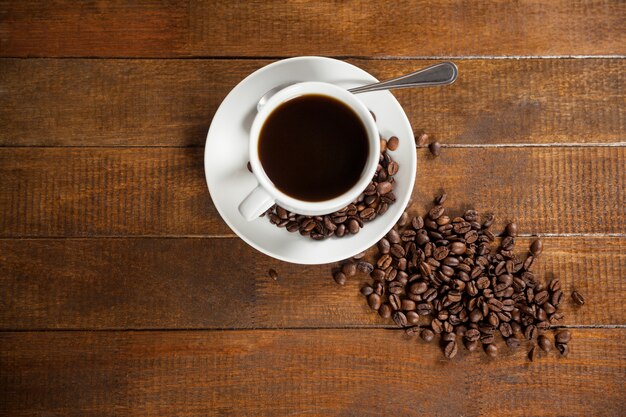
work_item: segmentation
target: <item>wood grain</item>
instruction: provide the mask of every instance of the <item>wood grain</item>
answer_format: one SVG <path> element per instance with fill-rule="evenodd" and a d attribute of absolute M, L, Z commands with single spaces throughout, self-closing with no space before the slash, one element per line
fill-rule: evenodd
<path fill-rule="evenodd" d="M 80 148 L 1 148 L 0 154 L 0 237 L 155 236 L 203 236 L 232 235 L 212 205 L 204 178 L 202 149 L 193 148 L 146 148 L 142 149 Z M 486 149 L 444 148 L 439 158 L 433 158 L 426 149 L 418 149 L 417 185 L 414 191 L 414 209 L 423 213 L 430 205 L 433 197 L 443 188 L 450 196 L 449 207 L 458 209 L 472 206 L 483 212 L 490 210 L 498 215 L 498 228 L 508 219 L 516 219 L 527 233 L 623 233 L 626 229 L 626 203 L 624 194 L 626 151 L 625 147 L 579 147 L 575 148 L 490 148 Z"/>
<path fill-rule="evenodd" d="M 246 2 L 190 1 L 157 2 L 153 0 L 108 2 L 74 2 L 66 0 L 53 2 L 19 1 L 0 3 L 0 15 L 4 18 L 0 27 L 0 55 L 5 56 L 69 56 L 130 57 L 344 55 L 360 56 L 523 55 L 625 54 L 626 40 L 623 29 L 626 7 L 622 1 L 553 0 L 548 4 L 539 0 L 479 3 L 448 0 L 434 2 L 423 0 L 394 2 L 392 6 L 383 2 L 325 1 L 311 3 L 298 1 L 259 0 Z"/>
<path fill-rule="evenodd" d="M 251 72 L 271 62 L 267 60 L 173 60 L 1 59 L 0 65 L 0 126 L 0 145 L 85 146 L 203 146 L 212 117 L 229 90 Z M 439 141 L 450 144 L 591 143 L 623 142 L 626 129 L 625 89 L 626 60 L 606 59 L 530 59 L 526 60 L 457 60 L 461 78 L 451 87 L 397 90 L 393 93 L 403 106 L 416 133 L 427 132 Z M 351 59 L 350 62 L 383 79 L 410 72 L 434 62 L 425 60 L 373 60 Z"/>
<path fill-rule="evenodd" d="M 400 333 L 381 329 L 356 330 L 309 330 L 177 332 L 80 332 L 0 333 L 0 365 L 1 369 L 0 412 L 5 415 L 22 416 L 39 414 L 72 416 L 95 415 L 138 416 L 167 415 L 253 415 L 258 416 L 300 414 L 320 416 L 379 416 L 382 406 L 388 415 L 487 416 L 518 415 L 555 416 L 615 416 L 621 414 L 626 397 L 623 387 L 626 368 L 625 329 L 580 329 L 574 331 L 569 358 L 558 358 L 554 351 L 532 363 L 526 358 L 527 346 L 512 352 L 502 345 L 500 358 L 489 360 L 483 352 L 470 354 L 463 350 L 452 361 L 445 360 L 438 347 L 407 338 Z"/>
<path fill-rule="evenodd" d="M 359 275 L 340 288 L 331 278 L 332 265 L 308 266 L 287 264 L 264 256 L 236 238 L 212 239 L 52 239 L 0 240 L 0 306 L 0 330 L 57 329 L 91 329 L 262 328 L 395 326 L 369 310 L 358 289 L 371 279 L 365 275 Z M 544 238 L 545 253 L 535 265 L 535 272 L 543 279 L 559 278 L 567 296 L 560 310 L 566 315 L 563 325 L 626 325 L 626 310 L 622 301 L 626 298 L 626 238 L 584 237 Z M 575 288 L 587 299 L 584 307 L 578 308 L 568 296 Z M 522 256 L 531 242 L 531 238 L 518 238 L 517 249 Z M 270 267 L 279 272 L 276 282 L 267 275 Z"/>

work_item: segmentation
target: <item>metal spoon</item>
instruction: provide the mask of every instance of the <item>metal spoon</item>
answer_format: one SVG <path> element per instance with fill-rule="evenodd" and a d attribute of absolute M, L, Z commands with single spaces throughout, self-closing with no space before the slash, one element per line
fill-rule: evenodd
<path fill-rule="evenodd" d="M 356 94 L 374 91 L 415 87 L 446 85 L 451 84 L 456 80 L 458 73 L 458 68 L 453 62 L 444 62 L 430 66 L 409 74 L 385 81 L 354 88 L 347 90 L 352 93 Z M 279 86 L 269 90 L 261 97 L 257 104 L 257 111 L 261 109 L 274 94 L 293 83 Z"/>

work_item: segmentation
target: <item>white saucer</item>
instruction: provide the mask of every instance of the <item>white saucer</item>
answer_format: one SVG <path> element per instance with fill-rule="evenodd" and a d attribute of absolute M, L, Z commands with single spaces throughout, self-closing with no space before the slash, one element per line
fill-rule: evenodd
<path fill-rule="evenodd" d="M 289 262 L 303 264 L 324 264 L 346 259 L 372 246 L 390 230 L 407 206 L 414 184 L 416 168 L 416 155 L 413 133 L 409 121 L 399 103 L 389 91 L 383 91 L 359 94 L 359 98 L 375 113 L 379 129 L 383 137 L 397 136 L 401 142 L 399 148 L 390 154 L 399 164 L 394 190 L 397 200 L 384 215 L 366 224 L 356 235 L 315 241 L 271 224 L 266 217 L 247 222 L 238 211 L 238 205 L 256 185 L 256 178 L 247 170 L 249 130 L 256 112 L 256 103 L 266 91 L 283 84 L 304 81 L 321 81 L 333 83 L 346 88 L 364 85 L 378 80 L 358 67 L 339 60 L 319 57 L 298 57 L 275 62 L 256 71 L 240 82 L 223 101 L 213 119 L 207 137 L 205 152 L 205 174 L 209 190 L 215 206 L 224 220 L 235 233 L 254 248 L 272 257 Z"/>

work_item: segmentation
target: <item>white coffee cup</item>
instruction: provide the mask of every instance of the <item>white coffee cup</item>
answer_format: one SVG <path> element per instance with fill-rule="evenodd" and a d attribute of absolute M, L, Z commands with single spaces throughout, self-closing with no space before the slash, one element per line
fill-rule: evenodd
<path fill-rule="evenodd" d="M 332 213 L 348 205 L 361 194 L 371 181 L 376 171 L 380 155 L 380 142 L 379 133 L 374 118 L 368 109 L 355 95 L 336 85 L 322 82 L 302 82 L 284 88 L 271 97 L 256 115 L 251 128 L 249 146 L 249 158 L 253 173 L 259 183 L 239 205 L 239 212 L 249 221 L 257 218 L 275 203 L 290 211 L 304 215 L 320 215 Z M 369 146 L 369 151 L 365 166 L 358 181 L 346 192 L 333 198 L 323 201 L 305 201 L 294 198 L 277 189 L 267 175 L 259 159 L 258 144 L 262 128 L 269 115 L 278 107 L 289 100 L 304 95 L 321 95 L 328 96 L 340 101 L 354 111 L 361 121 L 366 130 Z"/>

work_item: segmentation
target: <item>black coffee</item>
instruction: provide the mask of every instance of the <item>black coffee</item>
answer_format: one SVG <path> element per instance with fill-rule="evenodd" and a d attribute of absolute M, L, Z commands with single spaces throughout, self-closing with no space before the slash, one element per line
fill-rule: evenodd
<path fill-rule="evenodd" d="M 304 95 L 292 99 L 277 107 L 268 117 L 261 130 L 258 149 L 261 164 L 270 179 L 279 190 L 296 199 L 307 201 L 323 201 L 339 196 L 353 187 L 360 178 L 367 161 L 369 146 L 366 128 L 353 110 L 341 102 L 331 97 L 322 95 Z"/>

